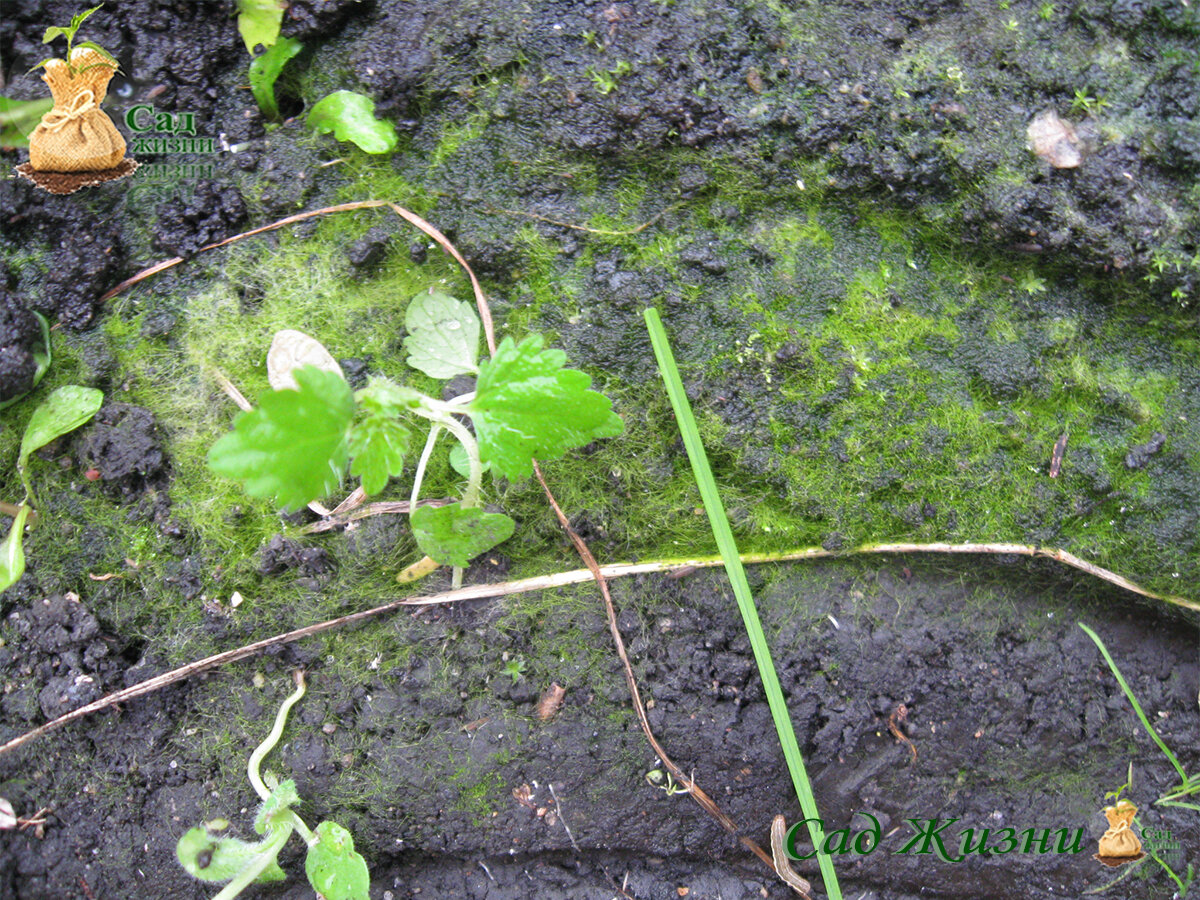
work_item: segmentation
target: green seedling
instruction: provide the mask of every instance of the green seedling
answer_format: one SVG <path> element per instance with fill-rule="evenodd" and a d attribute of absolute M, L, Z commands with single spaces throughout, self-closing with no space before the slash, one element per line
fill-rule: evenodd
<path fill-rule="evenodd" d="M 103 65 L 118 69 L 119 65 L 114 57 L 100 45 L 90 41 L 82 41 L 75 45 L 74 40 L 76 33 L 84 21 L 101 8 L 104 4 L 76 14 L 67 26 L 48 27 L 43 36 L 43 44 L 48 44 L 62 35 L 67 40 L 67 51 L 65 60 L 72 75 Z M 74 46 L 91 49 L 103 57 L 106 62 L 78 68 L 73 65 L 71 57 Z M 51 57 L 40 62 L 31 68 L 29 73 L 43 67 L 55 58 Z"/>
<path fill-rule="evenodd" d="M 323 133 L 333 133 L 338 140 L 352 142 L 367 153 L 376 154 L 390 153 L 395 150 L 398 141 L 394 124 L 375 118 L 374 102 L 364 95 L 348 91 L 337 91 L 318 102 L 311 109 L 306 120 L 308 125 Z"/>
<path fill-rule="evenodd" d="M 18 455 L 17 470 L 25 490 L 25 497 L 17 507 L 7 508 L 14 520 L 7 537 L 0 546 L 0 591 L 5 590 L 21 578 L 25 570 L 25 558 L 23 548 L 23 533 L 32 511 L 31 504 L 38 505 L 28 473 L 29 459 L 32 453 L 59 437 L 72 431 L 84 424 L 98 411 L 103 401 L 103 393 L 96 389 L 77 386 L 64 386 L 53 392 L 34 412 L 27 424 Z"/>
<path fill-rule="evenodd" d="M 285 4 L 277 0 L 238 0 L 238 28 L 249 54 L 253 55 L 256 47 L 260 44 L 269 49 L 276 43 L 280 31 Z"/>
<path fill-rule="evenodd" d="M 280 115 L 275 95 L 275 84 L 286 63 L 303 50 L 303 43 L 291 38 L 280 38 L 262 54 L 254 58 L 249 67 L 249 79 L 252 93 L 262 113 L 271 120 L 278 120 Z"/>
<path fill-rule="evenodd" d="M 541 336 L 529 336 L 519 343 L 505 337 L 492 358 L 478 363 L 480 322 L 471 304 L 432 291 L 418 295 L 407 308 L 405 345 L 408 365 L 436 379 L 476 375 L 476 389 L 446 402 L 385 378 L 373 378 L 365 388 L 353 393 L 339 373 L 306 366 L 294 370 L 296 389 L 270 391 L 262 396 L 257 409 L 238 416 L 233 432 L 220 439 L 209 452 L 209 464 L 216 473 L 240 481 L 251 496 L 270 498 L 293 509 L 334 492 L 348 464 L 367 494 L 377 493 L 404 468 L 413 435 L 406 422 L 422 418 L 431 424 L 412 482 L 410 524 L 419 548 L 433 561 L 455 567 L 454 582 L 457 587 L 468 561 L 511 537 L 516 523 L 508 516 L 483 510 L 481 497 L 483 473 L 514 480 L 530 476 L 534 458 L 555 459 L 596 439 L 618 435 L 624 429 L 608 398 L 590 389 L 591 379 L 583 372 L 564 368 L 565 353 L 545 348 Z M 419 505 L 424 474 L 441 433 L 448 432 L 459 442 L 451 461 L 468 480 L 460 502 L 439 506 Z"/>
<path fill-rule="evenodd" d="M 516 685 L 522 678 L 527 666 L 525 659 L 520 656 L 507 660 L 503 669 L 505 675 L 509 675 L 512 679 L 513 684 Z"/>
<path fill-rule="evenodd" d="M 620 79 L 633 71 L 632 65 L 627 61 L 621 60 L 610 70 L 598 70 L 590 66 L 585 72 L 590 76 L 601 94 L 607 95 L 616 90 Z"/>
<path fill-rule="evenodd" d="M 1109 106 L 1109 102 L 1104 98 L 1089 95 L 1086 90 L 1074 90 L 1074 95 L 1071 106 L 1072 110 L 1076 112 L 1081 112 L 1091 115 L 1098 114 Z"/>
<path fill-rule="evenodd" d="M 353 838 L 346 829 L 332 821 L 324 821 L 311 831 L 291 808 L 300 802 L 294 781 L 289 779 L 270 786 L 260 773 L 261 762 L 277 744 L 282 734 L 289 711 L 303 697 L 306 688 L 302 670 L 294 674 L 296 689 L 281 705 L 271 731 L 250 756 L 247 767 L 248 778 L 263 802 L 254 821 L 255 831 L 264 837 L 254 844 L 221 834 L 230 825 L 226 820 L 217 819 L 191 829 L 182 836 L 177 845 L 177 857 L 182 866 L 194 877 L 207 882 L 229 882 L 212 900 L 232 900 L 251 884 L 281 881 L 287 877 L 277 863 L 277 856 L 294 831 L 303 838 L 308 847 L 305 868 L 311 886 L 323 900 L 369 900 L 369 872 L 363 857 L 354 850 Z"/>

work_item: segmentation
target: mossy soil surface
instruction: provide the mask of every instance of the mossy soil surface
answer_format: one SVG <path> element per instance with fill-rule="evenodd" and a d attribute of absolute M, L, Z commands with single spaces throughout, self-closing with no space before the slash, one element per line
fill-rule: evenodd
<path fill-rule="evenodd" d="M 54 367 L 34 395 L 5 410 L 0 446 L 13 459 L 27 415 L 55 384 L 95 384 L 109 401 L 95 421 L 33 462 L 43 521 L 28 537 L 29 571 L 0 601 L 0 739 L 177 664 L 397 597 L 394 574 L 417 557 L 404 519 L 378 516 L 343 532 L 299 536 L 305 516 L 286 517 L 207 472 L 204 456 L 236 411 L 215 382 L 220 371 L 252 398 L 267 386 L 262 358 L 275 330 L 296 327 L 321 339 L 356 385 L 372 373 L 408 379 L 400 346 L 405 303 L 430 285 L 469 298 L 467 279 L 437 248 L 384 210 L 339 214 L 201 254 L 99 306 L 100 294 L 142 267 L 302 210 L 371 197 L 403 203 L 446 231 L 480 273 L 501 334 L 544 333 L 613 398 L 627 433 L 547 466 L 551 488 L 602 562 L 707 555 L 713 548 L 640 319 L 647 304 L 664 314 L 742 549 L 761 553 L 886 541 L 1004 541 L 1064 548 L 1161 593 L 1197 599 L 1200 574 L 1199 22 L 1193 3 L 480 3 L 294 3 L 284 23 L 307 47 L 280 84 L 284 111 L 297 112 L 336 88 L 365 91 L 402 135 L 397 154 L 379 159 L 306 132 L 300 118 L 269 129 L 250 100 L 233 8 L 125 4 L 88 21 L 126 70 L 107 105 L 116 120 L 138 102 L 195 116 L 219 149 L 212 156 L 144 158 L 146 176 L 56 199 L 6 180 L 0 391 L 20 392 L 34 338 L 25 308 L 56 317 Z M 287 670 L 304 665 L 312 683 L 271 766 L 297 780 L 309 816 L 346 824 L 373 868 L 375 897 L 788 897 L 788 890 L 689 800 L 645 781 L 658 765 L 636 725 L 595 589 L 580 588 L 404 614 L 309 639 L 100 715 L 0 760 L 0 792 L 23 813 L 53 807 L 43 828 L 0 833 L 0 893 L 20 898 L 209 897 L 176 866 L 173 842 L 191 824 L 224 815 L 248 838 L 253 801 L 243 766 L 288 688 Z M 893 556 L 754 568 L 756 592 L 821 809 L 835 828 L 878 817 L 887 840 L 874 854 L 837 859 L 845 897 L 1076 897 L 1120 874 L 1092 860 L 1104 801 L 1132 764 L 1144 824 L 1200 847 L 1198 817 L 1149 805 L 1176 781 L 1076 620 L 1100 631 L 1156 727 L 1190 772 L 1200 767 L 1195 621 L 1046 562 Z M 622 630 L 663 746 L 760 843 L 775 812 L 800 818 L 740 622 L 722 579 L 703 571 L 679 580 L 653 575 L 614 583 Z M 517 535 L 471 568 L 468 582 L 540 574 L 579 566 L 535 486 L 492 484 L 486 498 L 519 520 Z M 962 828 L 1084 828 L 1084 853 L 977 855 L 959 864 L 897 851 L 912 833 L 905 819 L 938 817 Z M 9 93 L 35 97 L 40 32 L 74 11 L 50 2 L 20 7 L 0 28 Z M 1027 124 L 1047 107 L 1074 124 L 1080 166 L 1055 170 L 1025 148 Z M 1152 860 L 1105 895 L 1169 898 L 1174 883 Z M 256 889 L 262 897 L 309 897 L 297 856 L 285 857 L 291 887 Z M 567 688 L 563 710 L 544 723 L 533 709 L 552 682 Z M 460 490 L 443 453 L 426 481 L 434 496 Z M 1195 852 L 1163 855 L 1182 877 Z M 0 500 L 21 497 L 11 474 Z"/>

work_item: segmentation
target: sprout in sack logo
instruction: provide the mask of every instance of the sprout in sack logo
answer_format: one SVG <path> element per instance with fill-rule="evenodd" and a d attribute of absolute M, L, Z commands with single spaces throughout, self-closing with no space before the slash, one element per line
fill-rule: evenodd
<path fill-rule="evenodd" d="M 1114 804 L 1104 808 L 1103 813 L 1109 826 L 1099 840 L 1098 851 L 1095 858 L 1106 865 L 1115 867 L 1141 859 L 1144 855 L 1140 839 L 1133 830 L 1134 821 L 1138 808 L 1129 799 L 1120 799 Z"/>
<path fill-rule="evenodd" d="M 47 28 L 42 43 L 47 44 L 61 36 L 67 39 L 66 59 L 48 58 L 30 69 L 44 68 L 43 80 L 49 85 L 54 104 L 29 136 L 30 161 L 15 167 L 18 174 L 45 190 L 57 194 L 68 194 L 85 187 L 125 177 L 137 169 L 138 163 L 126 154 L 125 140 L 100 105 L 105 98 L 109 82 L 120 66 L 110 53 L 92 41 L 73 42 L 82 22 L 102 7 L 98 6 L 74 16 L 68 26 Z"/>

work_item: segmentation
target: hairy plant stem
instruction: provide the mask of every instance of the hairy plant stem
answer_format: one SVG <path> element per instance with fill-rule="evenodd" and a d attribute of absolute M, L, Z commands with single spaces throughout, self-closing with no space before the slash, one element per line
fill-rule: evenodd
<path fill-rule="evenodd" d="M 263 844 L 261 853 L 254 858 L 253 862 L 235 876 L 212 900 L 232 900 L 240 895 L 242 891 L 254 882 L 277 858 L 280 851 L 291 835 L 295 823 L 283 821 L 278 827 L 269 840 Z"/>
<path fill-rule="evenodd" d="M 256 792 L 264 802 L 270 798 L 272 791 L 268 789 L 261 776 L 260 769 L 262 761 L 279 742 L 290 710 L 305 694 L 306 686 L 302 669 L 293 673 L 297 688 L 281 705 L 275 719 L 272 729 L 260 745 L 251 753 L 247 765 L 248 777 Z M 281 825 L 287 826 L 288 832 L 293 828 L 301 835 L 310 847 L 319 842 L 315 835 L 295 813 L 289 810 L 285 813 L 275 817 Z"/>

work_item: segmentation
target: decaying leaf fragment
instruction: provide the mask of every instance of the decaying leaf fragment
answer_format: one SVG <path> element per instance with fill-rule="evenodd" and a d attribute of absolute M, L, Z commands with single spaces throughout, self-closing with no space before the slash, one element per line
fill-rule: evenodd
<path fill-rule="evenodd" d="M 297 330 L 285 329 L 276 333 L 267 355 L 267 369 L 269 385 L 275 390 L 297 390 L 297 384 L 292 373 L 298 368 L 308 365 L 344 377 L 341 367 L 325 347 L 315 339 Z"/>
<path fill-rule="evenodd" d="M 1029 145 L 1035 154 L 1048 162 L 1052 167 L 1061 169 L 1078 167 L 1082 160 L 1079 137 L 1071 124 L 1059 118 L 1053 110 L 1049 109 L 1038 114 L 1030 123 L 1027 129 Z"/>

